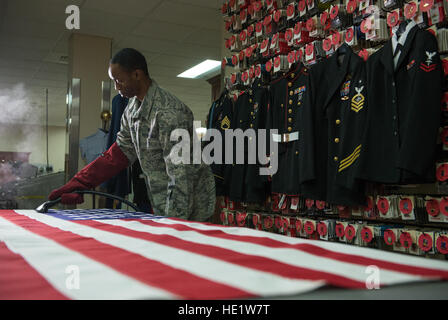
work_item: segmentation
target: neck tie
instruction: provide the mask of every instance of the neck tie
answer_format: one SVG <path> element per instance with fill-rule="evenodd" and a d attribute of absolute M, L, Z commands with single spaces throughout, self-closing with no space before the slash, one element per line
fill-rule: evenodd
<path fill-rule="evenodd" d="M 398 53 L 402 51 L 403 47 L 403 45 L 399 43 L 397 43 L 395 51 L 393 56 L 396 57 Z"/>

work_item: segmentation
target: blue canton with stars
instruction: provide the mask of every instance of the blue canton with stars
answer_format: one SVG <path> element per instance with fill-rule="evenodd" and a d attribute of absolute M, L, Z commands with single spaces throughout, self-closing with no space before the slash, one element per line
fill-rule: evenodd
<path fill-rule="evenodd" d="M 83 209 L 65 210 L 55 210 L 51 209 L 46 213 L 44 214 L 61 219 L 66 220 L 94 220 L 117 219 L 142 219 L 149 220 L 155 219 L 166 218 L 163 216 L 156 216 L 149 213 L 141 212 L 133 212 L 124 210 L 110 209 L 91 209 L 87 210 Z"/>

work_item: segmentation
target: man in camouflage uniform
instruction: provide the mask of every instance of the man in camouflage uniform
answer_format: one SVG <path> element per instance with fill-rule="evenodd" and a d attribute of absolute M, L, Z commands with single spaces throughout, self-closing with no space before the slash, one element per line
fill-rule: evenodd
<path fill-rule="evenodd" d="M 190 147 L 197 137 L 193 129 L 193 115 L 190 109 L 176 97 L 158 86 L 156 82 L 149 77 L 145 58 L 136 50 L 127 48 L 120 51 L 112 58 L 109 70 L 109 75 L 114 82 L 116 90 L 123 96 L 130 99 L 121 120 L 121 127 L 115 144 L 105 153 L 78 173 L 63 187 L 55 191 L 49 196 L 50 200 L 61 197 L 61 202 L 66 204 L 83 203 L 82 195 L 70 193 L 76 190 L 90 189 L 95 187 L 133 162 L 138 159 L 146 178 L 150 200 L 155 214 L 197 221 L 206 221 L 210 219 L 214 212 L 216 198 L 214 177 L 209 166 L 204 164 L 195 164 L 191 161 L 187 164 L 174 164 L 173 159 L 176 155 L 173 148 L 179 142 L 170 140 L 171 132 L 176 129 L 183 129 L 188 131 L 190 136 Z"/>

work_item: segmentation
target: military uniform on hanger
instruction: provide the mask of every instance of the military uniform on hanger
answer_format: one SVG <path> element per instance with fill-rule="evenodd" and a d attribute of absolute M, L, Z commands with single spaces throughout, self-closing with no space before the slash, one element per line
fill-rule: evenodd
<path fill-rule="evenodd" d="M 260 165 L 258 153 L 258 129 L 265 129 L 268 104 L 268 89 L 262 85 L 261 79 L 256 79 L 250 88 L 243 92 L 238 98 L 235 104 L 234 115 L 234 126 L 232 129 L 240 129 L 244 132 L 249 129 L 253 129 L 254 136 L 247 135 L 244 139 L 244 164 L 234 163 L 232 167 L 229 195 L 229 200 L 256 203 L 260 203 L 265 201 L 267 194 L 267 180 L 259 174 Z M 238 156 L 235 143 L 234 146 L 234 160 Z M 255 163 L 248 163 L 251 156 Z M 255 148 L 249 149 L 250 143 Z"/>
<path fill-rule="evenodd" d="M 341 205 L 360 205 L 365 204 L 364 183 L 357 179 L 359 173 L 360 155 L 364 152 L 362 140 L 365 133 L 367 109 L 365 63 L 348 45 L 344 44 L 329 58 L 321 62 L 310 69 L 302 120 L 302 134 L 299 141 L 302 154 L 299 177 L 301 184 L 301 191 L 304 196 L 312 199 L 323 200 L 329 203 Z"/>
<path fill-rule="evenodd" d="M 421 183 L 435 181 L 435 168 L 436 144 L 440 122 L 443 76 L 443 72 L 438 50 L 436 38 L 428 31 L 420 29 L 412 20 L 398 39 L 396 35 L 367 60 L 369 116 L 368 133 L 365 143 L 365 153 L 363 177 L 369 180 L 384 183 Z"/>
<path fill-rule="evenodd" d="M 228 195 L 229 190 L 230 178 L 228 174 L 226 174 L 228 165 L 225 164 L 225 145 L 224 141 L 225 135 L 225 131 L 231 128 L 233 124 L 233 99 L 229 97 L 228 91 L 226 89 L 217 100 L 213 102 L 208 114 L 207 123 L 207 129 L 215 129 L 219 131 L 222 143 L 221 146 L 214 145 L 217 147 L 221 147 L 221 154 L 222 156 L 221 163 L 216 163 L 214 162 L 210 164 L 215 179 L 217 196 L 223 196 Z M 210 142 L 206 142 L 205 145 L 209 143 Z M 205 139 L 207 139 L 206 135 Z"/>
<path fill-rule="evenodd" d="M 271 157 L 278 156 L 278 168 L 276 173 L 272 175 L 272 179 L 271 192 L 276 193 L 290 195 L 298 195 L 300 192 L 298 176 L 299 176 L 299 163 L 301 156 L 299 149 L 299 140 L 302 139 L 299 119 L 301 118 L 302 114 L 304 96 L 306 89 L 307 68 L 299 63 L 292 71 L 277 79 L 271 82 L 270 89 L 270 106 L 269 111 L 268 130 L 277 129 L 277 134 L 271 133 L 273 141 L 278 144 L 278 155 L 271 154 Z"/>

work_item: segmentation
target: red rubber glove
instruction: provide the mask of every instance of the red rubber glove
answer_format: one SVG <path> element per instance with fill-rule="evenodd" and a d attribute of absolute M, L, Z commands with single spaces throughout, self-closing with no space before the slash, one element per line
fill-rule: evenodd
<path fill-rule="evenodd" d="M 105 153 L 89 164 L 80 171 L 66 184 L 60 188 L 51 192 L 49 196 L 49 200 L 54 200 L 60 197 L 62 204 L 79 204 L 84 202 L 83 196 L 82 194 L 70 193 L 74 191 L 94 189 L 95 187 L 115 176 L 129 165 L 129 160 L 116 143 L 116 141 Z"/>

